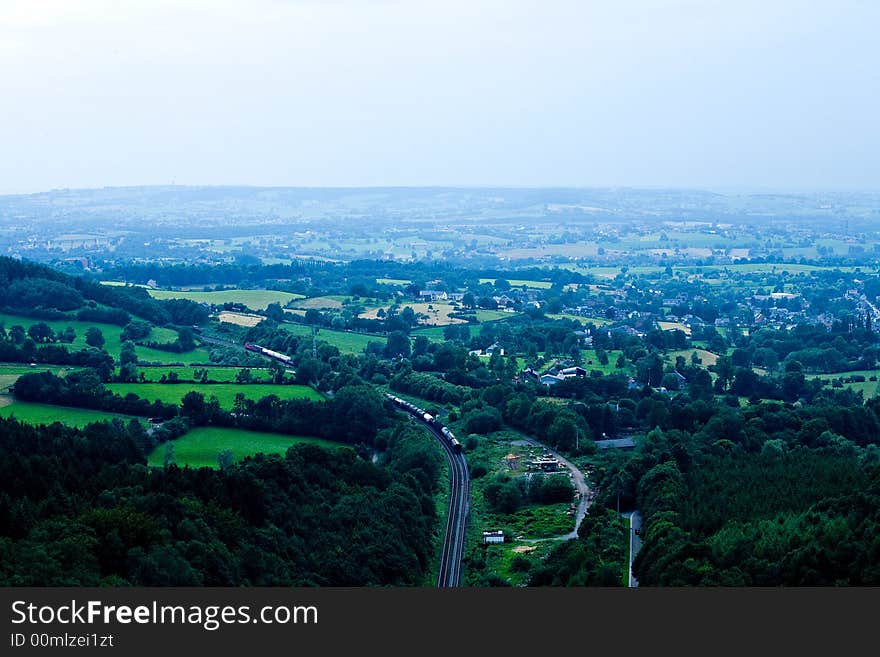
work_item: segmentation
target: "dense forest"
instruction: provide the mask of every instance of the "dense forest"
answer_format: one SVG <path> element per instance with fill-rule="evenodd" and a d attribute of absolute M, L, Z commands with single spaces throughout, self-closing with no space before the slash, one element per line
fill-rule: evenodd
<path fill-rule="evenodd" d="M 328 450 L 310 446 L 292 447 L 285 456 L 257 456 L 219 470 L 145 467 L 140 426 L 96 423 L 81 431 L 56 425 L 36 428 L 0 419 L 0 476 L 5 485 L 0 493 L 0 585 L 96 586 L 101 585 L 181 586 L 262 585 L 420 585 L 432 559 L 436 528 L 435 493 L 440 469 L 438 456 L 426 446 L 422 434 L 403 426 L 385 432 L 386 457 L 381 466 L 362 460 L 351 449 Z"/>
<path fill-rule="evenodd" d="M 825 396 L 819 404 L 798 406 L 767 401 L 740 408 L 709 405 L 699 401 L 676 407 L 637 447 L 632 456 L 608 455 L 596 473 L 604 505 L 640 509 L 644 517 L 642 532 L 643 546 L 633 565 L 641 586 L 723 585 L 730 586 L 876 585 L 880 579 L 880 546 L 876 531 L 880 516 L 880 437 L 874 403 L 862 404 L 858 396 L 842 392 Z"/>
<path fill-rule="evenodd" d="M 189 325 L 201 323 L 207 320 L 206 309 L 195 302 L 180 299 L 166 300 L 154 300 L 144 288 L 132 286 L 109 286 L 81 277 L 72 276 L 55 271 L 45 266 L 0 256 L 0 310 L 48 319 L 77 319 L 97 321 L 126 325 L 134 315 L 160 326 L 168 324 Z"/>

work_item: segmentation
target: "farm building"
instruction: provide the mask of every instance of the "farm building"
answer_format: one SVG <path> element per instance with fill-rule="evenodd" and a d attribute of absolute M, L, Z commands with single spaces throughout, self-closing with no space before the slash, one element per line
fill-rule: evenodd
<path fill-rule="evenodd" d="M 504 533 L 501 529 L 496 531 L 485 531 L 482 533 L 483 539 L 483 544 L 499 544 L 504 542 Z"/>

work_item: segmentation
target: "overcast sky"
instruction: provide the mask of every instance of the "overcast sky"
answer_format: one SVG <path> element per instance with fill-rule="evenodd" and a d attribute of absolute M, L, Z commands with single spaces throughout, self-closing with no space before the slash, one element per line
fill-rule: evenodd
<path fill-rule="evenodd" d="M 880 189 L 880 3 L 873 0 L 539 0 L 177 0 L 0 0 L 0 194 L 60 188 L 148 184 L 361 185 L 669 186 L 736 189 Z"/>

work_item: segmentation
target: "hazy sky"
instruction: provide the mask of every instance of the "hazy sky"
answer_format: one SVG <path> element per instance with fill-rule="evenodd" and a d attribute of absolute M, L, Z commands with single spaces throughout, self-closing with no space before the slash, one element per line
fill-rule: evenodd
<path fill-rule="evenodd" d="M 880 189 L 880 2 L 873 0 L 579 0 L 240 0 L 0 0 L 0 193 L 139 184 L 371 185 L 668 186 L 727 188 Z"/>

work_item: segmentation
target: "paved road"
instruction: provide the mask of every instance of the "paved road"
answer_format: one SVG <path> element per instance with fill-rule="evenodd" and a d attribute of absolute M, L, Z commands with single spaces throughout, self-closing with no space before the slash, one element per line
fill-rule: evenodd
<path fill-rule="evenodd" d="M 594 441 L 599 449 L 626 448 L 631 448 L 635 447 L 635 443 L 632 437 L 623 437 L 625 438 L 610 439 Z"/>
<path fill-rule="evenodd" d="M 584 474 L 573 464 L 541 443 L 531 438 L 524 438 L 523 442 L 535 447 L 547 450 L 550 454 L 571 471 L 573 482 L 580 496 L 576 517 L 575 529 L 567 534 L 547 539 L 532 539 L 527 542 L 541 542 L 549 540 L 571 540 L 577 537 L 578 530 L 595 494 L 586 484 Z M 639 586 L 638 581 L 633 574 L 632 564 L 641 547 L 641 537 L 635 533 L 640 530 L 642 525 L 642 517 L 638 510 L 621 514 L 629 520 L 629 539 L 630 543 L 629 550 L 629 579 L 628 586 L 634 588 Z"/>
<path fill-rule="evenodd" d="M 636 532 L 640 530 L 642 526 L 642 518 L 639 511 L 633 511 L 621 514 L 628 519 L 630 527 L 629 533 L 630 547 L 629 552 L 630 556 L 629 563 L 629 582 L 628 586 L 633 588 L 639 586 L 638 581 L 633 574 L 632 566 L 634 559 L 641 547 L 642 542 L 640 537 Z"/>

